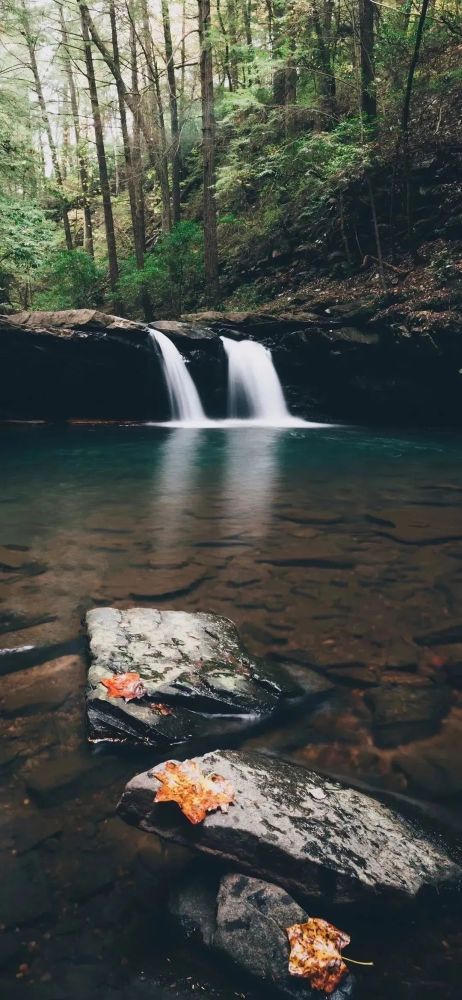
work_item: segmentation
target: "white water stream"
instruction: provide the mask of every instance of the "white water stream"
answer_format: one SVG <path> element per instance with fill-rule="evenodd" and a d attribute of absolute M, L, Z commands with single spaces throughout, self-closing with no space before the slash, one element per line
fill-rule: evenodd
<path fill-rule="evenodd" d="M 150 335 L 155 344 L 159 347 L 162 357 L 166 383 L 170 401 L 172 420 L 184 423 L 206 423 L 207 419 L 201 403 L 200 398 L 192 378 L 189 373 L 185 362 L 177 348 L 167 336 L 158 330 L 153 329 Z"/>
<path fill-rule="evenodd" d="M 254 426 L 273 427 L 319 427 L 323 424 L 307 422 L 290 414 L 286 404 L 282 387 L 271 357 L 271 352 L 262 345 L 251 340 L 235 341 L 226 337 L 221 337 L 228 361 L 228 420 L 214 420 L 207 418 L 195 385 L 182 356 L 168 336 L 153 328 L 150 335 L 161 354 L 172 416 L 167 426 L 197 428 Z"/>

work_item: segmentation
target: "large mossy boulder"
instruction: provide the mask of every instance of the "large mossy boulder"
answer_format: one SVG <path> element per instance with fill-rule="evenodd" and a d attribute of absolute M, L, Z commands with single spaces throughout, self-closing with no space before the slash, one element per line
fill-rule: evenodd
<path fill-rule="evenodd" d="M 97 608 L 86 614 L 91 662 L 88 676 L 87 705 L 90 739 L 150 745 L 161 753 L 173 746 L 221 740 L 263 723 L 310 700 L 317 700 L 330 686 L 307 669 L 303 687 L 283 668 L 251 656 L 242 643 L 234 624 L 226 618 L 210 613 L 191 613 L 138 608 L 123 611 L 113 608 Z M 139 675 L 140 686 L 131 700 L 111 695 L 106 682 L 127 673 Z"/>

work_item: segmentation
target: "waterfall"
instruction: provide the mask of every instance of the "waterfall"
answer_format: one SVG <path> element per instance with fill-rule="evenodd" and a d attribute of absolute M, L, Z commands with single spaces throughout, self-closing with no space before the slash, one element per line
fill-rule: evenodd
<path fill-rule="evenodd" d="M 269 351 L 262 345 L 251 340 L 237 341 L 221 336 L 228 360 L 228 414 L 230 418 L 246 418 L 276 424 L 284 424 L 292 420 L 286 404 L 282 388 Z"/>
<path fill-rule="evenodd" d="M 187 369 L 184 359 L 171 340 L 160 331 L 153 329 L 150 334 L 152 340 L 158 347 L 161 353 L 165 377 L 171 408 L 171 418 L 182 423 L 205 423 L 206 417 L 196 387 Z"/>

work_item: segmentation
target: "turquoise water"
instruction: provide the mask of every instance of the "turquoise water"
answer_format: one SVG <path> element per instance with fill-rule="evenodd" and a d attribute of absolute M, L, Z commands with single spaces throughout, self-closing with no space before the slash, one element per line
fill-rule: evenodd
<path fill-rule="evenodd" d="M 96 605 L 141 605 L 216 611 L 235 619 L 252 651 L 322 672 L 333 685 L 326 700 L 296 724 L 254 737 L 251 744 L 293 756 L 305 764 L 390 793 L 438 801 L 454 820 L 460 815 L 460 742 L 462 709 L 458 665 L 462 658 L 462 476 L 460 435 L 387 435 L 352 428 L 288 429 L 247 428 L 194 430 L 108 425 L 0 427 L 0 648 L 40 647 L 42 660 L 75 648 L 86 609 Z M 68 657 L 5 676 L 0 696 L 5 706 L 32 674 L 42 687 L 39 701 L 5 720 L 5 776 L 0 794 L 1 813 L 28 842 L 27 865 L 34 856 L 42 876 L 51 881 L 53 901 L 47 917 L 31 918 L 21 933 L 21 948 L 0 980 L 6 996 L 17 996 L 16 967 L 21 960 L 29 963 L 41 998 L 93 996 L 84 975 L 110 1000 L 145 996 L 138 986 L 152 978 L 154 996 L 160 983 L 177 996 L 177 984 L 189 990 L 192 956 L 170 957 L 158 927 L 159 952 L 154 958 L 151 929 L 145 941 L 146 914 L 158 893 L 149 887 L 153 871 L 170 880 L 183 862 L 114 818 L 114 806 L 127 779 L 147 762 L 88 749 L 83 721 L 84 659 Z M 457 993 L 461 933 L 449 914 L 418 927 L 380 926 L 358 930 L 352 955 L 375 960 L 374 970 L 363 973 L 361 996 L 452 999 Z M 369 697 L 404 689 L 429 692 L 429 708 L 409 724 L 395 712 L 397 728 L 382 727 Z M 62 760 L 77 772 L 70 788 L 52 787 L 45 803 L 28 792 L 30 775 L 59 768 Z M 231 983 L 211 989 L 207 969 L 192 968 L 201 989 L 218 1000 L 237 995 Z M 52 701 L 48 686 L 55 670 L 72 684 L 62 705 Z M 427 638 L 430 633 L 455 628 L 450 645 Z M 432 692 L 445 702 L 444 717 L 432 712 Z M 0 834 L 0 847 L 10 855 L 11 843 Z M 114 963 L 114 955 L 124 955 L 124 968 Z"/>

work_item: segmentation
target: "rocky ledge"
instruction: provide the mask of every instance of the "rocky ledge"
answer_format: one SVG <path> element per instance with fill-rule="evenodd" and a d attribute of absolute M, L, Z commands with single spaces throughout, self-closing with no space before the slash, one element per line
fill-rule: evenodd
<path fill-rule="evenodd" d="M 168 419 L 169 409 L 161 363 L 150 337 L 150 327 L 156 327 L 169 336 L 186 358 L 208 415 L 219 418 L 226 415 L 226 359 L 220 336 L 256 339 L 270 349 L 292 412 L 309 419 L 391 424 L 462 425 L 462 342 L 459 306 L 449 310 L 437 301 L 433 309 L 407 310 L 406 305 L 383 303 L 380 299 L 343 302 L 311 301 L 298 308 L 294 295 L 293 311 L 249 313 L 200 313 L 178 321 L 154 320 L 149 326 L 88 309 L 51 313 L 23 313 L 0 317 L 0 419 L 125 419 L 158 421 Z"/>
<path fill-rule="evenodd" d="M 302 686 L 283 668 L 252 657 L 243 646 L 233 623 L 224 617 L 207 613 L 191 613 L 138 608 L 122 611 L 112 608 L 99 608 L 88 612 L 87 617 L 91 663 L 88 676 L 87 707 L 90 740 L 150 745 L 161 753 L 172 746 L 223 740 L 268 721 L 277 715 L 318 699 L 330 687 L 319 676 L 309 671 L 305 673 Z M 128 674 L 129 688 L 118 693 L 117 683 L 124 682 Z"/>
<path fill-rule="evenodd" d="M 168 420 L 169 405 L 160 358 L 151 339 L 149 326 L 90 309 L 50 312 L 23 312 L 0 318 L 0 419 L 93 419 Z M 220 407 L 224 407 L 224 365 L 222 347 L 218 335 L 190 336 L 187 351 L 192 373 L 211 414 L 221 416 Z"/>
<path fill-rule="evenodd" d="M 296 765 L 255 752 L 215 751 L 195 760 L 205 775 L 217 774 L 231 783 L 234 790 L 234 802 L 227 813 L 213 812 L 199 825 L 192 826 L 174 803 L 154 803 L 154 796 L 162 784 L 155 776 L 163 764 L 137 776 L 128 783 L 119 805 L 119 814 L 129 823 L 163 838 L 192 848 L 265 880 L 270 880 L 302 900 L 321 900 L 324 907 L 353 902 L 369 906 L 374 900 L 388 902 L 441 897 L 445 889 L 461 887 L 462 869 L 445 846 L 428 835 L 416 821 L 411 821 L 367 795 Z"/>

